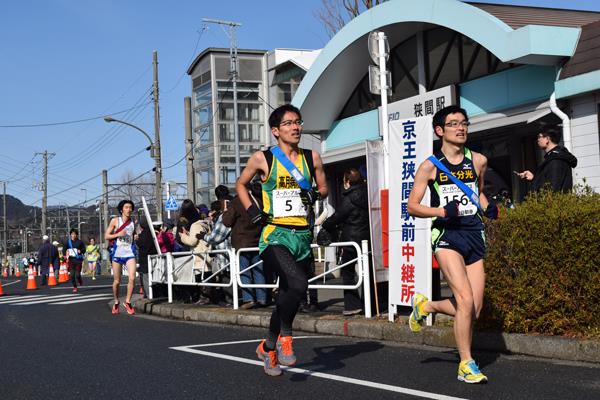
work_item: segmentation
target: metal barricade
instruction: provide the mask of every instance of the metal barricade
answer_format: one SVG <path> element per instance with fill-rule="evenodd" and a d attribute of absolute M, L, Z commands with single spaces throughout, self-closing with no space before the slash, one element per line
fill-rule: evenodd
<path fill-rule="evenodd" d="M 331 243 L 328 247 L 346 247 L 350 246 L 354 247 L 357 253 L 357 257 L 341 265 L 337 266 L 309 279 L 309 289 L 325 289 L 348 290 L 356 290 L 363 286 L 364 308 L 366 318 L 372 318 L 371 307 L 371 298 L 370 273 L 368 259 L 368 241 L 364 240 L 360 246 L 355 242 L 343 242 Z M 344 285 L 310 284 L 313 282 L 346 266 L 357 263 L 357 271 L 358 279 L 355 285 Z M 235 255 L 235 274 L 237 286 L 241 288 L 278 288 L 279 279 L 275 284 L 244 284 L 241 280 L 241 274 L 250 270 L 261 264 L 262 260 L 240 271 L 240 262 L 239 258 L 241 253 L 254 252 L 259 251 L 258 247 L 238 249 Z M 312 243 L 312 249 L 321 247 Z M 238 308 L 237 300 L 234 303 L 234 309 Z"/>
<path fill-rule="evenodd" d="M 234 305 L 238 303 L 237 283 L 235 276 L 235 253 L 234 249 L 225 249 L 223 250 L 211 250 L 203 253 L 187 252 L 179 252 L 148 256 L 149 274 L 149 298 L 153 299 L 152 283 L 166 283 L 168 292 L 168 302 L 173 303 L 173 285 L 216 287 L 229 287 L 233 286 L 232 293 Z M 229 261 L 224 263 L 218 270 L 209 273 L 207 270 L 207 263 L 203 265 L 198 274 L 196 273 L 198 270 L 194 268 L 194 262 L 196 257 L 202 257 L 204 263 L 207 257 L 219 256 L 220 255 L 227 256 Z M 227 271 L 228 267 L 230 271 L 230 277 L 229 282 L 225 283 L 211 282 L 217 275 L 222 274 Z M 197 281 L 196 275 L 200 275 L 200 281 Z"/>
<path fill-rule="evenodd" d="M 168 264 L 167 254 L 162 254 L 158 255 L 148 255 L 148 295 L 149 299 L 153 299 L 154 295 L 152 285 L 154 283 L 167 283 L 167 262 Z"/>

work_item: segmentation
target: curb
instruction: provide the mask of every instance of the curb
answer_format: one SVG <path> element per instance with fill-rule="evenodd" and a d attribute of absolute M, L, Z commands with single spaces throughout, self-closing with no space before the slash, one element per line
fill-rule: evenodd
<path fill-rule="evenodd" d="M 424 327 L 420 334 L 414 334 L 410 330 L 404 317 L 399 322 L 391 323 L 386 320 L 368 320 L 358 317 L 347 318 L 336 315 L 315 316 L 304 314 L 297 314 L 292 329 L 302 332 L 398 342 L 415 345 L 456 348 L 452 327 L 442 326 Z M 487 332 L 473 332 L 473 349 L 569 361 L 578 361 L 600 363 L 600 341 L 567 338 L 552 336 L 536 336 L 530 335 Z M 247 310 L 238 310 L 210 307 L 202 307 L 189 304 L 169 304 L 163 299 L 139 299 L 134 301 L 136 311 L 155 316 L 179 320 L 266 328 L 269 326 L 270 312 Z"/>

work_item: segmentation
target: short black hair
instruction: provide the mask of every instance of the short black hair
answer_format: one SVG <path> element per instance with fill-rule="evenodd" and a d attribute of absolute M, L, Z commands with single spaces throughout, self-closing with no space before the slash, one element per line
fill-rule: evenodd
<path fill-rule="evenodd" d="M 74 233 L 78 235 L 79 233 L 77 229 L 74 228 L 70 230 L 69 234 L 73 234 Z"/>
<path fill-rule="evenodd" d="M 269 124 L 270 128 L 279 127 L 284 116 L 288 112 L 292 112 L 297 114 L 300 120 L 302 117 L 300 111 L 298 108 L 290 104 L 285 104 L 275 109 L 270 115 L 269 120 Z"/>
<path fill-rule="evenodd" d="M 559 144 L 560 140 L 561 140 L 562 134 L 561 130 L 555 125 L 546 125 L 540 124 L 539 133 L 540 133 L 544 136 L 549 138 L 554 144 Z"/>
<path fill-rule="evenodd" d="M 436 112 L 433 117 L 432 125 L 435 133 L 435 128 L 438 126 L 444 129 L 446 121 L 446 117 L 450 114 L 459 113 L 463 114 L 466 120 L 468 121 L 468 117 L 467 113 L 464 109 L 460 107 L 455 105 L 451 105 L 443 108 Z"/>
<path fill-rule="evenodd" d="M 216 187 L 214 191 L 217 199 L 220 200 L 227 198 L 230 194 L 229 188 L 226 186 L 221 184 Z"/>
<path fill-rule="evenodd" d="M 128 200 L 123 200 L 118 203 L 117 207 L 119 214 L 122 214 L 123 209 L 125 204 L 130 204 L 132 207 L 132 211 L 135 210 L 135 206 L 133 202 L 132 201 L 127 199 Z"/>

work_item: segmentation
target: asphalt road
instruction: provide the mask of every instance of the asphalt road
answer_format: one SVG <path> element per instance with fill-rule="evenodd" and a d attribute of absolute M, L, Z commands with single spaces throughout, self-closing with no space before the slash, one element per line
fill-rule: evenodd
<path fill-rule="evenodd" d="M 110 296 L 110 277 L 104 277 L 94 282 L 87 279 L 79 294 L 73 295 L 66 284 L 56 288 L 25 291 L 25 278 L 15 284 L 15 279 L 3 280 L 5 295 L 0 300 L 0 399 L 281 399 L 416 399 L 420 398 L 519 399 L 600 399 L 600 365 L 558 362 L 488 353 L 475 354 L 480 365 L 491 381 L 484 385 L 467 385 L 456 380 L 457 357 L 455 352 L 444 349 L 404 346 L 393 343 L 334 337 L 295 338 L 294 347 L 300 363 L 276 379 L 265 375 L 253 351 L 264 332 L 254 328 L 223 326 L 162 320 L 141 315 L 129 316 L 123 311 L 114 317 L 107 306 Z"/>

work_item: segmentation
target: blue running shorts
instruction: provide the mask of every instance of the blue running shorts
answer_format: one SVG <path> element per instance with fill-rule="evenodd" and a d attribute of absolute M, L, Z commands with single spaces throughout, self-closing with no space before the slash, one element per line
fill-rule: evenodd
<path fill-rule="evenodd" d="M 440 249 L 450 249 L 455 251 L 462 255 L 466 265 L 472 264 L 484 258 L 486 252 L 485 235 L 483 230 L 441 230 L 434 229 L 432 232 L 432 249 L 434 253 Z"/>

